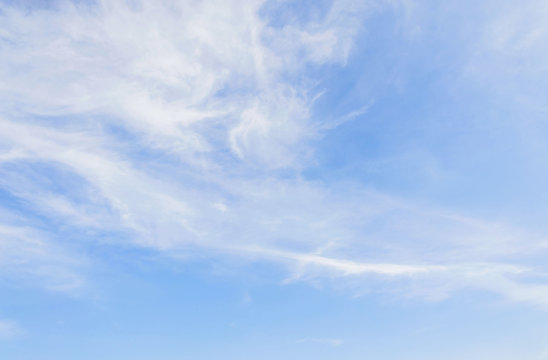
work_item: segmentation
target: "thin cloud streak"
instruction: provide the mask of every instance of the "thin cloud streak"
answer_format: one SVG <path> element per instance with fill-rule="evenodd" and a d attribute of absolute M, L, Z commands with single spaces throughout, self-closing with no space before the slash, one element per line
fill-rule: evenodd
<path fill-rule="evenodd" d="M 0 340 L 10 340 L 16 338 L 24 334 L 23 328 L 16 322 L 10 320 L 0 319 Z"/>
<path fill-rule="evenodd" d="M 337 347 L 343 344 L 344 342 L 343 340 L 334 338 L 310 338 L 306 337 L 308 338 L 303 338 L 296 341 L 296 343 L 301 344 L 324 344 L 329 345 L 335 347 Z"/>

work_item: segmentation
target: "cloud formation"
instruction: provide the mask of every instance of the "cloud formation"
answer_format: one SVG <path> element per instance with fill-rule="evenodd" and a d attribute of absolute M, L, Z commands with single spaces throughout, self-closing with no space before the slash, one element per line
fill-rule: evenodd
<path fill-rule="evenodd" d="M 303 338 L 298 340 L 297 339 L 296 343 L 303 343 L 322 344 L 326 344 L 335 347 L 339 346 L 343 344 L 343 340 L 334 338 Z"/>
<path fill-rule="evenodd" d="M 16 323 L 12 321 L 0 319 L 0 340 L 8 340 L 18 336 L 22 334 L 23 332 L 22 328 Z"/>
<path fill-rule="evenodd" d="M 403 290 L 429 298 L 443 298 L 457 289 L 475 288 L 497 292 L 512 300 L 548 305 L 548 286 L 538 279 L 545 274 L 533 267 L 520 265 L 518 260 L 546 248 L 543 237 L 506 225 L 421 206 L 350 183 L 334 184 L 305 178 L 303 171 L 314 159 L 314 142 L 335 123 L 311 116 L 314 103 L 321 92 L 310 72 L 326 65 L 343 66 L 351 54 L 353 41 L 373 7 L 381 2 L 337 1 L 317 8 L 316 15 L 305 21 L 275 16 L 284 12 L 285 1 L 162 1 L 100 1 L 92 3 L 57 2 L 50 8 L 28 10 L 9 5 L 0 5 L 0 168 L 2 189 L 14 205 L 1 211 L 11 214 L 0 228 L 0 247 L 5 250 L 0 258 L 4 274 L 45 268 L 34 276 L 51 276 L 51 288 L 70 289 L 84 284 L 76 265 L 65 259 L 63 242 L 55 228 L 59 223 L 76 231 L 101 231 L 136 246 L 157 250 L 175 256 L 194 248 L 254 260 L 266 260 L 287 266 L 290 281 L 378 276 L 390 283 L 404 279 Z"/>

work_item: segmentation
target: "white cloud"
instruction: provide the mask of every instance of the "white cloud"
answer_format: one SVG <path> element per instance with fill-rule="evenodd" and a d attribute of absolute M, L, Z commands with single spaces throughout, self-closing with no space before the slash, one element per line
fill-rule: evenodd
<path fill-rule="evenodd" d="M 299 53 L 299 47 L 307 44 L 299 39 L 303 36 L 318 38 L 313 32 L 338 32 L 325 41 L 320 37 L 312 48 L 322 47 L 321 64 L 347 55 L 331 49 L 351 39 L 344 29 L 356 27 L 356 21 L 346 25 L 345 19 L 354 13 L 341 14 L 336 5 L 325 23 L 314 24 L 313 29 L 289 26 L 278 32 L 274 31 L 256 14 L 261 5 L 261 1 L 236 2 L 221 1 L 202 3 L 187 1 L 144 2 L 134 9 L 122 1 L 110 1 L 88 6 L 63 3 L 59 9 L 27 13 L 5 7 L 2 15 L 3 57 L 0 73 L 4 80 L 1 88 L 3 112 L 65 116 L 92 114 L 95 122 L 99 116 L 109 115 L 108 124 L 118 123 L 139 136 L 145 145 L 176 153 L 189 163 L 195 161 L 196 154 L 231 149 L 238 156 L 259 160 L 262 166 L 276 167 L 292 165 L 298 158 L 295 151 L 310 134 L 306 90 L 280 79 L 280 74 L 302 64 L 284 64 L 285 59 Z M 209 130 L 213 128 L 221 135 L 229 132 L 230 144 L 224 138 L 213 137 Z M 283 34 L 283 44 L 276 44 L 277 33 Z M 268 47 L 275 42 L 275 48 Z"/>
<path fill-rule="evenodd" d="M 307 343 L 320 344 L 324 344 L 329 345 L 335 347 L 339 346 L 343 344 L 343 340 L 334 338 L 312 338 L 306 337 L 308 338 L 303 338 L 296 341 L 296 343 Z"/>
<path fill-rule="evenodd" d="M 21 326 L 17 323 L 13 321 L 0 319 L 0 340 L 8 340 L 19 336 L 23 334 L 23 330 Z"/>
<path fill-rule="evenodd" d="M 300 171 L 313 157 L 310 141 L 334 125 L 311 118 L 311 107 L 318 91 L 301 78 L 310 64 L 345 63 L 369 5 L 362 2 L 336 1 L 323 16 L 310 22 L 270 25 L 267 15 L 259 16 L 262 1 L 166 1 L 145 1 L 134 7 L 123 1 L 104 1 L 88 5 L 62 2 L 53 8 L 26 12 L 1 4 L 0 21 L 0 149 L 1 187 L 13 196 L 24 201 L 28 210 L 70 226 L 128 233 L 134 244 L 176 255 L 189 246 L 250 259 L 265 259 L 288 266 L 290 279 L 377 277 L 407 280 L 415 293 L 431 298 L 442 297 L 457 289 L 476 287 L 500 293 L 514 300 L 546 304 L 543 282 L 525 285 L 519 281 L 522 273 L 535 274 L 534 268 L 516 272 L 504 262 L 542 250 L 542 237 L 501 224 L 480 221 L 434 209 L 418 206 L 350 184 L 327 184 L 303 179 Z M 6 224 L 0 244 L 6 250 L 0 258 L 5 269 L 24 273 L 33 267 L 57 289 L 77 287 L 83 281 L 52 235 L 25 226 Z M 41 177 L 37 167 L 47 168 L 54 175 Z M 365 107 L 343 119 L 363 114 Z"/>
<path fill-rule="evenodd" d="M 521 131 L 528 130 L 528 141 L 531 143 L 543 140 L 536 138 L 540 135 L 534 126 L 528 127 L 538 121 L 544 122 L 545 115 L 547 108 L 542 93 L 546 92 L 546 83 L 539 78 L 545 78 L 548 74 L 548 66 L 544 60 L 548 54 L 548 26 L 545 20 L 548 15 L 548 6 L 544 0 L 530 0 L 518 5 L 511 1 L 496 2 L 485 22 L 477 25 L 479 35 L 470 47 L 463 74 L 464 81 L 473 84 L 509 109 L 519 109 L 520 116 L 516 118 Z"/>
<path fill-rule="evenodd" d="M 85 283 L 82 271 L 85 260 L 80 256 L 72 253 L 52 239 L 46 233 L 21 224 L 5 224 L 6 219 L 11 217 L 0 208 L 0 214 L 4 215 L 3 220 L 0 224 L 0 276 L 16 280 L 21 283 L 69 294 L 75 294 Z M 11 218 L 17 222 L 22 222 L 15 219 Z"/>

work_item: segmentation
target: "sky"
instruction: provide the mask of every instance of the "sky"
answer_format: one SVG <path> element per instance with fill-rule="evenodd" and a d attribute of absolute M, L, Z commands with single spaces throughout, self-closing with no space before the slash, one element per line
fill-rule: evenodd
<path fill-rule="evenodd" d="M 548 359 L 548 133 L 548 3 L 543 0 L 444 0 L 154 0 L 0 0 L 0 358 L 17 360 L 114 359 L 207 360 L 211 359 L 536 360 Z"/>

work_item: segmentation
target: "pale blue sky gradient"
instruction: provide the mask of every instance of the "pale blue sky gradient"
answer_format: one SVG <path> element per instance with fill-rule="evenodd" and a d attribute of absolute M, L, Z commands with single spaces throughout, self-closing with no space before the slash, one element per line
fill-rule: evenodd
<path fill-rule="evenodd" d="M 109 359 L 351 359 L 548 360 L 548 173 L 545 162 L 548 157 L 548 3 L 540 0 L 512 1 L 343 0 L 321 1 L 210 0 L 0 1 L 0 358 L 19 360 Z"/>

